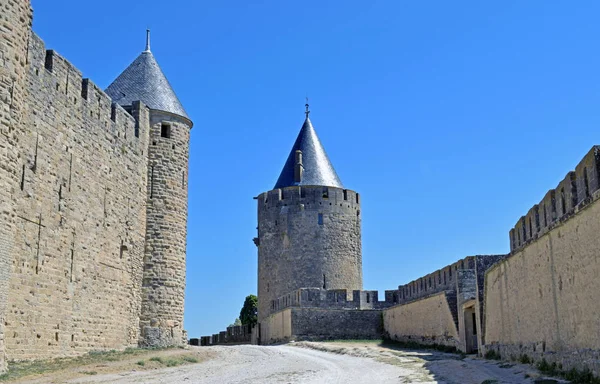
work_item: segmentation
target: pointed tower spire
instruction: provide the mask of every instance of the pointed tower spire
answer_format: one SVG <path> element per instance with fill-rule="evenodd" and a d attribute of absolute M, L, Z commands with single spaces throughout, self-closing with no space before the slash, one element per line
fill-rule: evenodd
<path fill-rule="evenodd" d="M 323 186 L 344 188 L 324 149 L 309 118 L 310 111 L 307 98 L 305 114 L 306 118 L 298 136 L 292 148 L 282 171 L 278 179 L 274 189 L 300 185 Z"/>
<path fill-rule="evenodd" d="M 108 87 L 105 91 L 108 96 L 115 102 L 122 106 L 131 106 L 133 101 L 141 101 L 151 109 L 169 112 L 183 117 L 190 120 L 186 112 L 150 50 L 150 30 L 147 28 L 146 43 L 146 48 Z"/>
<path fill-rule="evenodd" d="M 146 45 L 144 53 L 145 52 L 150 52 L 150 29 L 147 29 L 146 32 Z"/>

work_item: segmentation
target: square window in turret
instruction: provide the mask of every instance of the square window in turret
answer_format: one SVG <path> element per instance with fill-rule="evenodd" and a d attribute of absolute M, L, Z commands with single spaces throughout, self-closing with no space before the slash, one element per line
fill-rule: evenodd
<path fill-rule="evenodd" d="M 170 124 L 164 123 L 162 123 L 161 126 L 161 137 L 166 138 L 170 138 L 171 136 L 171 128 Z"/>

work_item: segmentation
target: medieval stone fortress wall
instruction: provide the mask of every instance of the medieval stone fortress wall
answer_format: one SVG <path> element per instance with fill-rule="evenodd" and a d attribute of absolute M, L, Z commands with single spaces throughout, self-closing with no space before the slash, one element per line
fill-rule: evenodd
<path fill-rule="evenodd" d="M 189 142 L 192 123 L 152 55 L 149 42 L 135 61 L 104 92 L 55 51 L 48 50 L 31 29 L 32 13 L 29 1 L 0 0 L 0 371 L 8 359 L 37 359 L 74 355 L 93 350 L 143 346 L 182 345 L 187 338 L 183 327 Z M 376 291 L 363 290 L 360 194 L 343 186 L 310 122 L 308 106 L 305 121 L 274 188 L 257 196 L 258 233 L 254 241 L 258 249 L 259 325 L 254 329 L 235 329 L 202 339 L 204 345 L 232 341 L 252 341 L 265 344 L 294 339 L 359 338 L 388 338 L 425 344 L 442 344 L 469 353 L 494 352 L 507 359 L 526 355 L 530 360 L 555 362 L 566 370 L 588 368 L 600 374 L 600 308 L 595 281 L 600 272 L 600 202 L 600 147 L 594 146 L 556 188 L 548 192 L 510 231 L 510 254 L 471 256 L 386 292 L 382 301 Z"/>
<path fill-rule="evenodd" d="M 43 41 L 31 31 L 32 12 L 29 1 L 0 0 L 0 243 L 0 370 L 8 359 L 33 359 L 68 356 L 99 349 L 115 349 L 138 345 L 151 346 L 182 345 L 186 337 L 183 327 L 183 297 L 185 285 L 185 245 L 187 214 L 187 176 L 191 122 L 183 110 L 151 54 L 148 43 L 139 60 L 138 73 L 125 72 L 110 86 L 120 91 L 118 98 L 112 98 L 56 52 L 45 48 Z M 140 92 L 129 84 L 141 84 L 147 92 Z M 140 82 L 134 76 L 149 77 L 152 81 Z"/>

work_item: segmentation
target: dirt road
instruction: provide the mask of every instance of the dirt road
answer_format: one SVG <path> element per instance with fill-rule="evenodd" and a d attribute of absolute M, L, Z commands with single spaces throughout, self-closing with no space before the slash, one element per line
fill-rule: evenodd
<path fill-rule="evenodd" d="M 130 370 L 121 372 L 73 378 L 65 381 L 49 381 L 45 382 L 90 383 L 155 383 L 176 384 L 180 383 L 227 384 L 241 383 L 248 384 L 300 383 L 304 384 L 331 383 L 355 384 L 372 383 L 376 384 L 399 383 L 436 383 L 457 384 L 508 383 L 513 384 L 530 383 L 540 375 L 530 366 L 515 364 L 505 364 L 451 354 L 428 351 L 410 351 L 380 346 L 373 342 L 341 342 L 337 343 L 297 343 L 288 345 L 267 347 L 246 345 L 240 346 L 193 347 L 192 351 L 200 357 L 210 355 L 200 363 L 176 367 L 145 370 Z"/>

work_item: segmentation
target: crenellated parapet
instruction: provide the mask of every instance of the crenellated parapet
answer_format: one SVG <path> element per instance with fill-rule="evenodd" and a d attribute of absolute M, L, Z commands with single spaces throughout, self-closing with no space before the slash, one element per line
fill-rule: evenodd
<path fill-rule="evenodd" d="M 573 171 L 569 172 L 556 188 L 548 191 L 540 203 L 533 206 L 525 215 L 520 218 L 516 224 L 509 232 L 511 252 L 518 251 L 545 234 L 550 230 L 569 219 L 580 210 L 585 208 L 591 202 L 599 197 L 600 181 L 600 146 L 593 146 Z"/>
<path fill-rule="evenodd" d="M 378 291 L 374 290 L 356 290 L 350 291 L 343 289 L 334 289 L 328 290 L 317 288 L 301 288 L 271 301 L 271 313 L 273 313 L 288 308 L 312 308 L 335 309 L 362 310 L 367 310 L 371 309 L 378 310 L 386 308 L 394 305 L 393 298 L 386 295 L 385 300 L 379 302 Z"/>
<path fill-rule="evenodd" d="M 141 157 L 147 155 L 148 120 L 140 123 L 133 108 L 127 110 L 117 104 L 99 87 L 88 78 L 83 78 L 82 73 L 71 63 L 53 50 L 47 50 L 43 41 L 40 37 L 32 33 L 29 45 L 29 88 L 37 91 L 38 97 L 45 97 L 55 111 L 66 111 L 87 123 L 72 127 L 74 129 L 87 129 L 90 137 L 96 140 L 104 140 L 119 150 L 131 150 Z M 89 127 L 93 127 L 95 131 L 89 131 Z M 34 118 L 34 124 L 39 124 Z"/>

